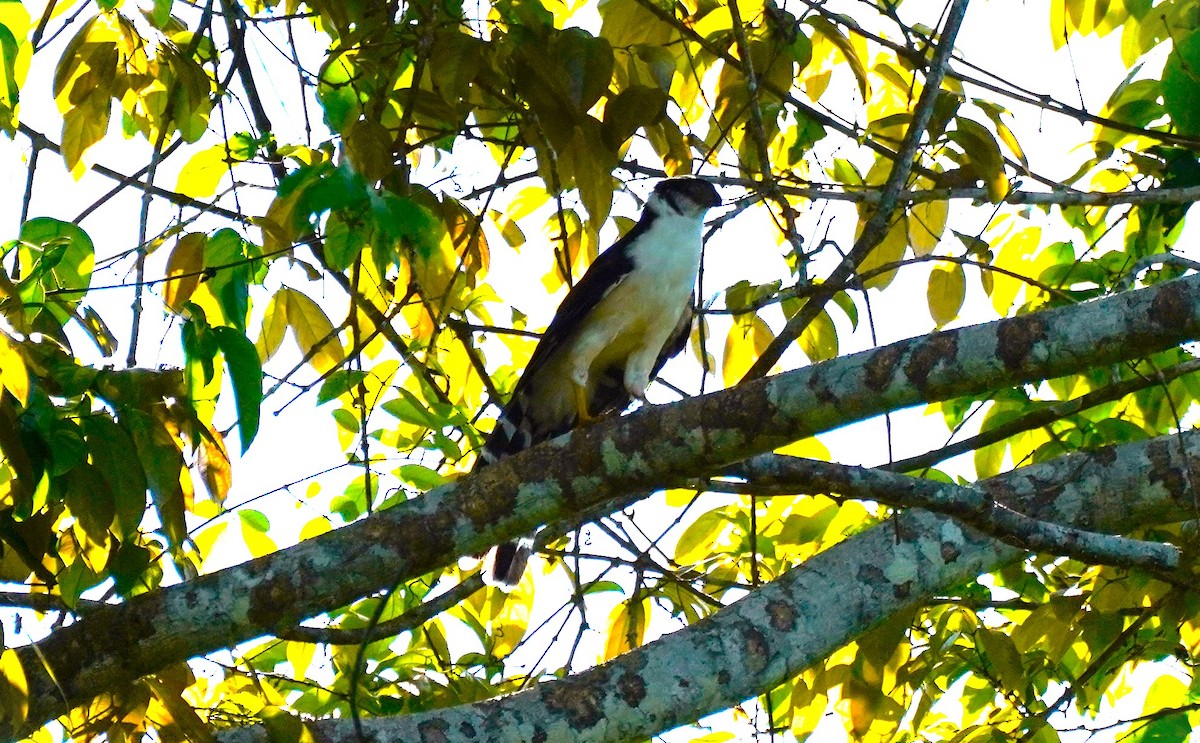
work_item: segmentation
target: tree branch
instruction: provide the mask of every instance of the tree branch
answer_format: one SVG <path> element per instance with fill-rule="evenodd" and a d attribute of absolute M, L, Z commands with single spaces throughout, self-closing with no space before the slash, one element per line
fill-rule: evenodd
<path fill-rule="evenodd" d="M 894 615 L 915 610 L 948 590 L 1021 557 L 1025 553 L 961 527 L 946 517 L 917 512 L 871 528 L 834 546 L 707 619 L 580 674 L 504 698 L 425 713 L 363 721 L 374 740 L 420 740 L 443 739 L 492 741 L 569 740 L 585 743 L 644 738 L 754 697 L 811 666 Z M 1093 452 L 1075 454 L 1007 473 L 983 484 L 992 495 L 1003 494 L 1005 505 L 1029 510 L 1038 519 L 1070 520 L 1086 528 L 1112 529 L 1172 520 L 1193 497 L 1180 469 L 1200 470 L 1200 434 L 1186 433 Z M 353 740 L 348 721 L 330 719 L 308 724 L 317 742 Z M 265 729 L 255 726 L 220 734 L 220 743 L 267 743 Z"/>
<path fill-rule="evenodd" d="M 735 462 L 807 436 L 900 408 L 1058 376 L 1163 350 L 1200 337 L 1200 277 L 1189 277 L 1083 304 L 908 340 L 666 406 L 653 407 L 580 429 L 368 518 L 262 558 L 97 610 L 32 647 L 16 651 L 29 680 L 29 720 L 12 731 L 23 736 L 64 710 L 48 666 L 72 705 L 176 662 L 258 636 L 286 631 L 307 617 L 340 606 L 397 581 L 416 577 L 566 516 L 631 493 L 659 488 L 686 478 L 713 474 Z M 1019 510 L 1036 515 L 1039 509 L 1018 505 Z"/>
<path fill-rule="evenodd" d="M 917 508 L 946 516 L 1007 543 L 1031 551 L 1070 556 L 1088 563 L 1143 569 L 1163 577 L 1180 566 L 1181 552 L 1174 546 L 1094 532 L 1037 519 L 1009 508 L 996 500 L 989 491 L 991 480 L 969 487 L 866 468 L 779 455 L 762 455 L 738 464 L 738 469 L 755 495 L 791 495 L 836 493 L 844 497 L 874 501 L 897 508 Z"/>

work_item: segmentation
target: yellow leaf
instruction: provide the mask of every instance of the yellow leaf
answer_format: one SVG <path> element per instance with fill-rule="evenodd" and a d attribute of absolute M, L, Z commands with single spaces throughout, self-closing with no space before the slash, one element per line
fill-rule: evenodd
<path fill-rule="evenodd" d="M 809 358 L 814 363 L 835 358 L 838 354 L 838 339 L 835 327 L 830 317 L 826 311 L 822 310 L 804 330 L 798 340 L 803 351 Z"/>
<path fill-rule="evenodd" d="M 327 518 L 318 517 L 310 520 L 302 528 L 299 536 L 301 540 L 311 539 L 312 538 L 328 532 L 332 530 L 332 526 Z"/>
<path fill-rule="evenodd" d="M 207 243 L 207 236 L 202 233 L 188 233 L 179 239 L 168 260 L 166 271 L 167 280 L 164 285 L 164 300 L 170 309 L 177 313 L 181 313 L 185 305 L 198 287 L 204 266 L 203 261 L 205 247 Z"/>
<path fill-rule="evenodd" d="M 312 299 L 297 291 L 284 287 L 276 296 L 286 302 L 286 315 L 288 323 L 301 350 L 309 359 L 309 364 L 321 374 L 325 374 L 341 365 L 345 357 L 343 349 L 330 320 L 324 312 Z"/>
<path fill-rule="evenodd" d="M 801 457 L 829 462 L 831 455 L 827 447 L 816 437 L 809 437 L 776 449 L 776 453 L 796 457 Z"/>
<path fill-rule="evenodd" d="M 78 105 L 65 112 L 63 116 L 62 145 L 61 153 L 68 168 L 77 179 L 82 174 L 83 166 L 81 160 L 85 151 L 104 137 L 108 127 L 111 106 L 111 102 L 106 91 L 98 91 Z"/>
<path fill-rule="evenodd" d="M 525 636 L 529 624 L 534 596 L 532 571 L 526 570 L 523 578 L 515 590 L 506 595 L 499 591 L 493 591 L 492 601 L 503 602 L 499 607 L 493 604 L 492 637 L 494 638 L 493 653 L 497 658 L 505 658 L 512 652 Z"/>
<path fill-rule="evenodd" d="M 550 195 L 545 188 L 537 186 L 530 186 L 521 190 L 504 211 L 503 219 L 507 221 L 519 221 L 543 206 L 549 201 Z"/>
<path fill-rule="evenodd" d="M 193 535 L 193 543 L 199 553 L 202 557 L 202 568 L 208 560 L 218 553 L 214 549 L 217 541 L 227 528 L 229 524 L 227 521 L 217 521 L 199 532 Z"/>
<path fill-rule="evenodd" d="M 903 259 L 908 243 L 907 217 L 903 217 L 892 224 L 884 238 L 868 255 L 859 266 L 859 274 L 865 276 L 885 266 L 889 266 Z M 895 277 L 897 268 L 891 268 L 870 276 L 864 282 L 866 288 L 885 289 Z M 860 232 L 866 221 L 859 224 Z"/>
<path fill-rule="evenodd" d="M 264 313 L 264 317 L 260 335 L 255 344 L 260 360 L 264 362 L 271 358 L 279 348 L 288 326 L 286 294 L 281 301 L 280 295 L 291 290 L 285 288 L 271 298 Z"/>
<path fill-rule="evenodd" d="M 315 654 L 316 646 L 309 642 L 286 642 L 286 656 L 293 669 L 293 679 L 304 679 L 308 668 Z"/>
<path fill-rule="evenodd" d="M 994 308 L 999 315 L 1004 316 L 1008 314 L 1021 290 L 1027 284 L 1018 277 L 1037 278 L 1045 267 L 1038 258 L 1044 256 L 1048 261 L 1050 257 L 1046 251 L 1039 251 L 1041 231 L 1039 227 L 1028 227 L 1014 235 L 1004 243 L 997 253 L 992 265 L 1012 273 L 991 272 L 993 284 L 990 294 Z"/>
<path fill-rule="evenodd" d="M 155 721 L 164 727 L 174 727 L 185 739 L 194 743 L 210 743 L 215 740 L 210 729 L 200 718 L 193 707 L 182 697 L 180 692 L 159 677 L 151 675 L 141 680 L 151 691 L 161 706 L 159 716 L 165 714 L 165 718 Z"/>
<path fill-rule="evenodd" d="M 272 741 L 293 741 L 297 743 L 311 743 L 315 740 L 311 732 L 306 726 L 303 720 L 283 707 L 273 705 L 263 708 L 259 714 L 268 735 L 268 739 Z"/>
<path fill-rule="evenodd" d="M 927 288 L 927 299 L 931 317 L 939 328 L 955 319 L 962 307 L 965 297 L 965 273 L 961 263 L 936 264 L 930 275 Z"/>
<path fill-rule="evenodd" d="M 246 548 L 253 557 L 258 557 L 275 552 L 278 548 L 274 541 L 265 533 L 264 526 L 255 519 L 247 516 L 247 511 L 239 512 L 242 539 Z"/>
<path fill-rule="evenodd" d="M 736 384 L 759 357 L 775 336 L 767 324 L 757 315 L 740 315 L 727 336 L 723 357 L 722 372 L 725 385 L 730 387 Z"/>
<path fill-rule="evenodd" d="M 946 227 L 949 209 L 948 202 L 943 200 L 937 200 L 914 205 L 911 210 L 907 223 L 909 240 L 916 255 L 923 256 L 931 254 L 936 247 Z"/>
<path fill-rule="evenodd" d="M 222 435 L 214 429 L 206 426 L 207 430 L 201 438 L 197 459 L 197 465 L 210 495 L 214 501 L 224 502 L 232 483 L 232 469 Z"/>
<path fill-rule="evenodd" d="M 222 143 L 193 154 L 180 170 L 176 190 L 185 195 L 199 199 L 213 196 L 221 179 L 231 170 L 227 158 L 226 145 Z"/>
<path fill-rule="evenodd" d="M 25 362 L 13 340 L 6 334 L 0 332 L 0 387 L 9 391 L 24 408 L 28 405 L 30 386 L 29 373 Z"/>
<path fill-rule="evenodd" d="M 28 713 L 28 686 L 25 674 L 16 651 L 12 649 L 5 649 L 0 657 L 0 721 L 7 722 L 13 727 L 25 721 Z"/>
<path fill-rule="evenodd" d="M 864 101 L 869 99 L 869 89 L 864 59 L 866 55 L 865 43 L 856 43 L 844 34 L 836 25 L 822 17 L 816 16 L 810 16 L 806 21 L 814 30 L 833 44 L 843 55 L 850 67 L 858 83 L 859 89 Z"/>
<path fill-rule="evenodd" d="M 631 600 L 615 606 L 610 619 L 608 638 L 600 662 L 608 661 L 643 644 L 647 622 L 644 605 L 641 600 Z"/>

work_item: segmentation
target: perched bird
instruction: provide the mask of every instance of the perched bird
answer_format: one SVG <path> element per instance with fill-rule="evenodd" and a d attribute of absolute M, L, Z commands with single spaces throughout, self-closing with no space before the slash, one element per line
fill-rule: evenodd
<path fill-rule="evenodd" d="M 701 258 L 703 218 L 707 210 L 722 203 L 714 185 L 697 177 L 673 177 L 657 183 L 637 224 L 610 248 L 602 252 L 568 294 L 538 344 L 511 397 L 481 450 L 476 469 L 566 432 L 595 417 L 627 408 L 635 398 L 644 401 L 646 389 L 667 361 L 685 347 L 692 322 L 692 298 Z M 487 582 L 510 590 L 519 582 L 532 546 L 532 538 L 494 547 L 483 570 Z"/>

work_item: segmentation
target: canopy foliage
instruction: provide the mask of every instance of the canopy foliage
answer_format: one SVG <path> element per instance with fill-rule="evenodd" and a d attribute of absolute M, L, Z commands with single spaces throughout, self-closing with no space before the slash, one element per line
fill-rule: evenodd
<path fill-rule="evenodd" d="M 0 264 L 0 606 L 8 606 L 0 666 L 0 721 L 15 738 L 209 740 L 267 733 L 275 740 L 356 738 L 359 726 L 411 718 L 449 730 L 445 709 L 537 687 L 502 710 L 524 709 L 582 740 L 644 739 L 726 709 L 671 741 L 824 737 L 1055 741 L 1065 729 L 1113 726 L 1139 740 L 1185 740 L 1200 709 L 1200 600 L 1192 576 L 1198 452 L 1187 436 L 1200 388 L 1188 343 L 1200 330 L 1189 273 L 1196 267 L 1185 215 L 1200 193 L 1200 6 L 1193 0 L 1055 0 L 1036 4 L 775 0 L 392 0 L 0 1 L 0 154 L 10 178 Z M 667 407 L 605 422 L 469 478 L 477 451 L 559 300 L 605 245 L 630 226 L 654 179 L 690 172 L 713 179 L 729 203 L 712 221 L 691 346 L 650 395 Z M 541 525 L 538 559 L 511 595 L 480 587 L 478 552 Z M 989 23 L 1010 57 L 1029 44 L 1057 69 L 999 68 L 978 43 Z M 531 730 L 497 714 L 486 740 L 524 740 Z M 1045 87 L 1060 72 L 1079 89 L 1079 103 Z M 845 575 L 841 555 L 882 560 Z M 694 672 L 695 695 L 667 667 Z M 337 733 L 311 720 L 354 719 Z M 728 626 L 745 644 L 709 636 Z"/>

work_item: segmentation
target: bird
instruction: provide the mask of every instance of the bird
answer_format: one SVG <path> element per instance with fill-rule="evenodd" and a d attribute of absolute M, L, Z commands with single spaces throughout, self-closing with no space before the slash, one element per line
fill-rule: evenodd
<path fill-rule="evenodd" d="M 711 182 L 691 175 L 659 180 L 647 200 L 638 222 L 607 250 L 603 250 L 559 306 L 480 451 L 475 470 L 567 432 L 602 415 L 623 412 L 635 399 L 646 403 L 646 390 L 666 362 L 684 349 L 691 330 L 695 286 L 700 265 L 704 215 L 722 202 Z M 506 591 L 517 587 L 532 549 L 533 540 L 529 537 L 493 548 L 482 569 L 485 582 Z"/>

